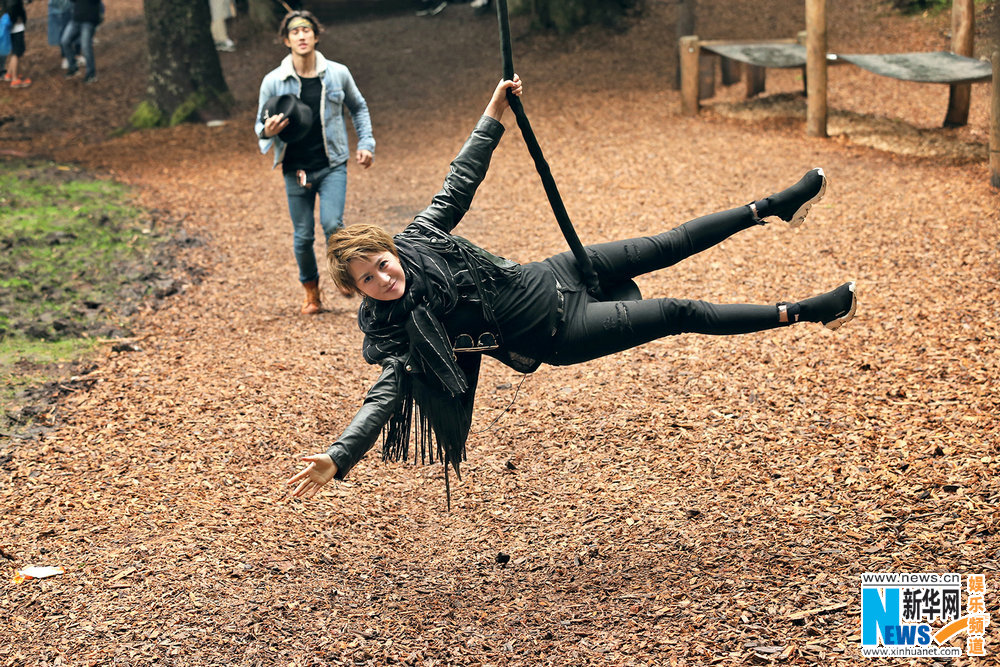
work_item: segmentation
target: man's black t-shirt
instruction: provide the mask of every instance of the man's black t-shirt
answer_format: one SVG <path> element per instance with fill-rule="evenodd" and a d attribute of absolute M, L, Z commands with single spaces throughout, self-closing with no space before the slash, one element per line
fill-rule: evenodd
<path fill-rule="evenodd" d="M 313 121 L 308 133 L 300 140 L 287 145 L 282 162 L 282 173 L 293 173 L 299 170 L 310 172 L 330 166 L 325 149 L 321 117 L 321 107 L 322 83 L 318 77 L 306 78 L 301 78 L 302 88 L 300 98 L 311 110 L 313 115 Z"/>

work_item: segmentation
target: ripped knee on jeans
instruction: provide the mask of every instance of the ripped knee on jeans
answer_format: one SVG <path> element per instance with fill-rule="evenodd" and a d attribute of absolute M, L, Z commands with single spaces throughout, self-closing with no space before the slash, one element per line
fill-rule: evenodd
<path fill-rule="evenodd" d="M 619 302 L 615 304 L 615 315 L 606 317 L 602 324 L 605 331 L 615 331 L 621 333 L 632 332 L 632 326 L 629 316 L 628 307 L 624 302 Z"/>
<path fill-rule="evenodd" d="M 640 246 L 636 243 L 625 243 L 623 246 L 623 250 L 625 254 L 625 259 L 626 265 L 632 266 L 638 264 L 642 260 Z"/>

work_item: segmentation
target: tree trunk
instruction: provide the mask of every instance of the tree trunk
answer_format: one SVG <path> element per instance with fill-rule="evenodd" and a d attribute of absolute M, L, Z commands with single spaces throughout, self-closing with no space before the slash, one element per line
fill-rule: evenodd
<path fill-rule="evenodd" d="M 806 75 L 807 105 L 807 136 L 824 138 L 828 136 L 827 77 L 827 62 L 826 57 L 828 45 L 826 0 L 806 0 L 805 9 L 807 31 L 806 48 L 807 52 Z"/>
<path fill-rule="evenodd" d="M 210 32 L 210 12 L 207 0 L 144 0 L 149 66 L 147 96 L 133 114 L 131 121 L 135 127 L 171 126 L 190 120 L 205 120 L 227 116 L 233 103 Z"/>
<path fill-rule="evenodd" d="M 991 57 L 993 81 L 992 86 L 991 116 L 989 142 L 989 154 L 990 182 L 993 188 L 1000 189 L 1000 88 L 997 84 L 1000 79 L 1000 50 L 994 50 Z"/>
<path fill-rule="evenodd" d="M 952 33 L 952 53 L 971 58 L 974 54 L 975 16 L 975 5 L 974 0 L 953 0 L 951 25 Z M 971 84 L 951 84 L 949 88 L 949 102 L 943 127 L 959 127 L 967 125 L 971 101 Z"/>

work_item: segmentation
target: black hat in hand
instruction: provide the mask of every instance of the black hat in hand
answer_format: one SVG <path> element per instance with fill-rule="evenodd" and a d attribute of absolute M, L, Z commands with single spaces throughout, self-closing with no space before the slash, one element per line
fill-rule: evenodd
<path fill-rule="evenodd" d="M 284 143 L 291 143 L 301 140 L 310 130 L 313 120 L 312 110 L 296 96 L 291 94 L 284 94 L 269 98 L 262 109 L 260 121 L 264 122 L 268 117 L 281 113 L 289 120 L 289 124 L 277 135 Z"/>

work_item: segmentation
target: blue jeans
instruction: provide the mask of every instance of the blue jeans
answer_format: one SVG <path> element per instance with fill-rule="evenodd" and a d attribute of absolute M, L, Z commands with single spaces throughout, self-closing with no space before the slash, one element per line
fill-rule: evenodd
<path fill-rule="evenodd" d="M 347 175 L 347 167 L 346 162 L 339 165 L 307 173 L 307 187 L 299 185 L 295 172 L 284 174 L 289 211 L 294 229 L 293 246 L 301 283 L 317 280 L 319 275 L 314 251 L 315 201 L 318 194 L 320 201 L 320 224 L 326 238 L 342 227 L 346 195 Z"/>
<path fill-rule="evenodd" d="M 71 7 L 68 11 L 59 11 L 53 8 L 50 1 L 47 26 L 47 35 L 49 46 L 61 46 L 62 36 L 66 27 L 72 19 L 73 11 Z"/>
<path fill-rule="evenodd" d="M 68 75 L 76 74 L 77 68 L 75 57 L 74 43 L 79 39 L 80 50 L 86 62 L 86 77 L 90 78 L 96 76 L 96 68 L 93 47 L 93 37 L 96 27 L 94 23 L 70 21 L 63 33 L 61 43 L 62 56 L 69 61 Z"/>

